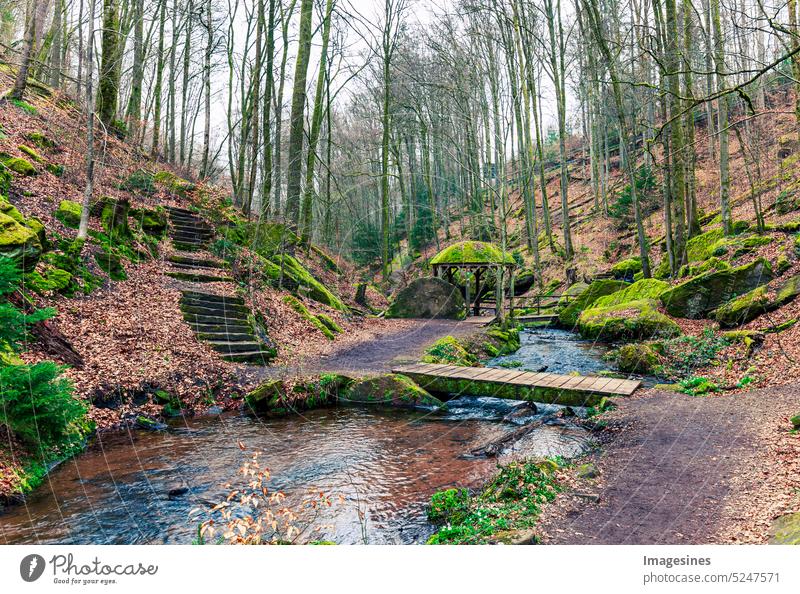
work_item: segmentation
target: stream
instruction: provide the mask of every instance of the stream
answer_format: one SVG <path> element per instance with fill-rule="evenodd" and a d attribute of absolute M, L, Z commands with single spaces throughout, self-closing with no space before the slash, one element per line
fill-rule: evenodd
<path fill-rule="evenodd" d="M 0 543 L 125 544 L 189 544 L 195 537 L 198 523 L 209 516 L 189 517 L 192 509 L 206 510 L 226 497 L 225 483 L 240 484 L 237 470 L 253 451 L 261 451 L 260 464 L 271 468 L 270 488 L 287 493 L 286 505 L 291 508 L 312 493 L 326 493 L 334 503 L 299 521 L 316 540 L 329 540 L 344 544 L 407 544 L 424 542 L 434 529 L 426 520 L 426 505 L 434 492 L 451 487 L 478 487 L 495 473 L 496 465 L 517 457 L 576 456 L 588 446 L 588 432 L 563 422 L 541 427 L 519 442 L 498 460 L 469 457 L 469 450 L 500 437 L 528 421 L 559 408 L 545 405 L 527 415 L 521 402 L 465 396 L 449 401 L 446 411 L 437 412 L 351 407 L 326 408 L 282 419 L 259 419 L 236 413 L 174 420 L 166 432 L 132 431 L 99 436 L 87 451 L 56 468 L 26 502 L 0 513 Z M 547 364 L 548 371 L 592 373 L 608 368 L 601 358 L 607 348 L 576 340 L 568 332 L 539 328 L 523 332 L 521 350 L 488 363 L 495 366 L 518 360 L 521 369 L 536 370 Z M 170 498 L 169 492 L 177 487 L 183 492 Z"/>

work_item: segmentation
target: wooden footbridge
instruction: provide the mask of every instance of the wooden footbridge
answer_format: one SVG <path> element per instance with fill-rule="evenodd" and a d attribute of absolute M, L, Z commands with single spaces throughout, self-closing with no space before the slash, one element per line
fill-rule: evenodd
<path fill-rule="evenodd" d="M 431 392 L 449 394 L 466 394 L 524 400 L 573 406 L 595 406 L 606 396 L 630 396 L 640 387 L 640 381 L 593 376 L 578 376 L 543 373 L 506 369 L 419 363 L 394 368 L 392 372 L 408 376 L 425 389 Z"/>

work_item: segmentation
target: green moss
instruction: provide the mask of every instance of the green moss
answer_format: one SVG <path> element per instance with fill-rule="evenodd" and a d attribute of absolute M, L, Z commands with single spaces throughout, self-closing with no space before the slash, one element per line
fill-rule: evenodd
<path fill-rule="evenodd" d="M 264 272 L 276 281 L 281 275 L 281 265 L 284 278 L 288 277 L 291 281 L 290 285 L 301 290 L 306 289 L 310 298 L 340 311 L 348 311 L 347 307 L 342 301 L 315 278 L 311 274 L 296 258 L 287 254 L 277 254 L 275 258 L 274 266 L 265 266 Z"/>
<path fill-rule="evenodd" d="M 327 315 L 323 313 L 318 313 L 316 316 L 317 319 L 332 332 L 336 334 L 339 334 L 343 332 L 342 328 L 331 318 Z"/>
<path fill-rule="evenodd" d="M 724 232 L 722 228 L 716 228 L 696 236 L 687 241 L 686 245 L 687 259 L 689 263 L 703 260 L 707 260 L 711 256 L 715 246 L 724 236 Z"/>
<path fill-rule="evenodd" d="M 578 328 L 581 335 L 586 338 L 610 340 L 631 339 L 647 339 L 657 337 L 673 337 L 680 334 L 680 327 L 672 320 L 657 310 L 658 303 L 654 300 L 643 299 L 602 308 L 593 307 L 582 312 L 578 320 Z"/>
<path fill-rule="evenodd" d="M 774 301 L 777 308 L 795 299 L 800 293 L 800 274 L 787 279 L 778 289 Z"/>
<path fill-rule="evenodd" d="M 795 545 L 800 545 L 800 512 L 795 512 L 777 518 L 773 523 L 770 533 L 770 544 Z"/>
<path fill-rule="evenodd" d="M 138 193 L 149 196 L 153 195 L 156 191 L 154 175 L 146 170 L 138 169 L 131 173 L 120 185 L 120 189 L 134 193 Z"/>
<path fill-rule="evenodd" d="M 53 149 L 57 147 L 56 142 L 42 133 L 40 132 L 31 132 L 25 135 L 34 145 L 41 149 Z"/>
<path fill-rule="evenodd" d="M 426 349 L 421 362 L 466 366 L 473 366 L 477 365 L 477 358 L 466 350 L 465 346 L 452 336 L 446 336 L 441 338 Z"/>
<path fill-rule="evenodd" d="M 644 299 L 658 299 L 662 293 L 668 289 L 670 285 L 668 283 L 655 279 L 643 279 L 632 284 L 620 291 L 598 298 L 592 305 L 593 308 L 601 308 Z"/>
<path fill-rule="evenodd" d="M 94 253 L 94 258 L 100 268 L 109 275 L 112 280 L 119 281 L 126 280 L 127 276 L 126 272 L 119 256 L 107 251 L 100 251 Z"/>
<path fill-rule="evenodd" d="M 658 362 L 658 357 L 656 352 L 651 346 L 641 343 L 622 345 L 621 347 L 614 351 L 612 355 L 619 370 L 626 373 L 633 373 L 646 374 L 651 373 Z"/>
<path fill-rule="evenodd" d="M 21 175 L 28 176 L 36 175 L 37 171 L 35 167 L 27 160 L 23 158 L 7 156 L 1 160 L 7 169 Z"/>
<path fill-rule="evenodd" d="M 196 185 L 191 182 L 180 177 L 169 171 L 164 170 L 157 173 L 153 176 L 154 182 L 164 185 L 169 191 L 183 197 L 187 197 L 189 193 L 196 189 Z"/>
<path fill-rule="evenodd" d="M 510 253 L 504 253 L 496 246 L 489 243 L 474 241 L 466 241 L 454 244 L 444 249 L 431 259 L 430 264 L 487 263 L 499 263 L 516 264 Z"/>
<path fill-rule="evenodd" d="M 775 276 L 781 276 L 785 272 L 791 268 L 792 264 L 786 256 L 782 254 L 778 259 L 775 266 Z"/>
<path fill-rule="evenodd" d="M 339 401 L 346 403 L 372 404 L 396 407 L 442 407 L 443 403 L 418 385 L 410 378 L 404 375 L 396 374 L 386 374 L 356 381 L 347 390 L 340 394 Z"/>
<path fill-rule="evenodd" d="M 18 99 L 10 99 L 9 102 L 29 115 L 35 116 L 38 114 L 38 110 L 32 105 L 25 101 Z"/>
<path fill-rule="evenodd" d="M 53 291 L 63 291 L 69 288 L 72 280 L 72 275 L 70 272 L 56 268 L 48 267 L 41 272 L 35 271 L 26 274 L 24 278 L 24 286 L 29 289 L 37 293 L 42 294 Z"/>
<path fill-rule="evenodd" d="M 66 226 L 75 229 L 79 228 L 82 209 L 81 205 L 76 202 L 69 200 L 62 200 L 54 214 L 55 217 Z"/>
<path fill-rule="evenodd" d="M 596 280 L 573 299 L 559 312 L 559 322 L 564 326 L 568 328 L 572 328 L 577 324 L 578 318 L 581 312 L 593 305 L 595 301 L 601 297 L 612 294 L 625 288 L 629 285 L 623 281 L 611 280 Z"/>
<path fill-rule="evenodd" d="M 43 163 L 44 159 L 37 151 L 30 147 L 25 145 L 19 145 L 18 148 L 20 151 L 27 155 L 36 162 Z"/>
<path fill-rule="evenodd" d="M 10 258 L 26 271 L 32 271 L 42 253 L 42 247 L 36 233 L 7 214 L 0 212 L 0 255 Z"/>
<path fill-rule="evenodd" d="M 669 313 L 675 317 L 700 318 L 708 314 L 730 300 L 771 281 L 773 277 L 772 268 L 769 262 L 761 257 L 751 263 L 735 268 L 713 272 L 708 272 L 693 278 L 664 292 L 660 298 Z"/>
<path fill-rule="evenodd" d="M 25 224 L 25 219 L 18 209 L 11 204 L 4 196 L 0 196 L 0 212 L 10 217 L 19 223 Z"/>
<path fill-rule="evenodd" d="M 722 327 L 733 327 L 746 323 L 764 313 L 770 309 L 770 301 L 767 296 L 767 292 L 766 287 L 761 286 L 724 304 L 713 312 L 713 318 L 717 320 Z"/>
<path fill-rule="evenodd" d="M 302 302 L 292 295 L 286 295 L 282 300 L 286 303 L 304 319 L 310 323 L 330 340 L 335 340 L 335 333 L 329 328 L 316 316 L 311 313 Z"/>
<path fill-rule="evenodd" d="M 46 171 L 59 178 L 63 176 L 65 172 L 65 166 L 61 164 L 48 163 L 45 167 Z"/>
<path fill-rule="evenodd" d="M 680 277 L 693 277 L 711 271 L 728 270 L 732 267 L 726 262 L 716 257 L 711 257 L 706 260 L 696 265 L 692 265 L 688 264 L 681 267 L 679 274 Z"/>
<path fill-rule="evenodd" d="M 623 260 L 612 266 L 611 271 L 614 277 L 619 279 L 630 278 L 634 275 L 642 270 L 642 265 L 641 258 L 637 257 Z"/>

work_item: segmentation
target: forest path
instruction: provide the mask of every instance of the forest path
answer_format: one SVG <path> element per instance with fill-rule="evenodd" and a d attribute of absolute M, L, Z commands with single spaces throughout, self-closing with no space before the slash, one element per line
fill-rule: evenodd
<path fill-rule="evenodd" d="M 379 337 L 353 344 L 332 353 L 313 360 L 307 360 L 292 366 L 276 366 L 264 368 L 248 368 L 245 373 L 251 378 L 257 379 L 271 377 L 294 377 L 325 372 L 335 372 L 354 375 L 364 375 L 390 372 L 393 366 L 418 362 L 425 348 L 438 339 L 450 335 L 457 337 L 470 335 L 479 330 L 480 325 L 469 321 L 435 319 L 410 321 L 412 325 L 385 334 Z"/>
<path fill-rule="evenodd" d="M 581 489 L 600 495 L 599 503 L 589 503 L 566 492 L 542 519 L 543 542 L 551 544 L 689 544 L 722 542 L 721 532 L 731 520 L 731 507 L 737 522 L 759 507 L 764 511 L 767 505 L 753 496 L 763 481 L 765 463 L 769 464 L 771 444 L 765 443 L 764 430 L 779 435 L 784 425 L 789 429 L 784 411 L 800 409 L 800 385 L 758 389 L 747 393 L 699 397 L 660 391 L 648 391 L 628 399 L 617 399 L 620 408 L 609 415 L 609 429 L 614 436 L 596 457 L 595 463 L 601 474 L 595 485 L 587 482 Z M 745 495 L 750 509 L 740 508 L 737 495 Z"/>

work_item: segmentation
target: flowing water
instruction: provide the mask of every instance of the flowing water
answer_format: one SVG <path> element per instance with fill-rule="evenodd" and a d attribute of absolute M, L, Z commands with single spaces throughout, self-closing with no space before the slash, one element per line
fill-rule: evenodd
<path fill-rule="evenodd" d="M 434 529 L 425 520 L 425 506 L 434 492 L 448 487 L 476 487 L 494 474 L 497 461 L 468 456 L 469 451 L 554 408 L 545 406 L 520 416 L 520 402 L 464 396 L 449 402 L 446 412 L 434 412 L 343 407 L 317 410 L 284 419 L 257 419 L 234 413 L 211 417 L 181 420 L 162 433 L 140 431 L 101 436 L 87 451 L 55 469 L 27 502 L 0 513 L 0 543 L 69 543 L 74 544 L 191 543 L 199 520 L 189 516 L 193 508 L 205 510 L 224 499 L 228 492 L 225 483 L 241 484 L 237 470 L 252 451 L 261 451 L 260 464 L 271 468 L 270 488 L 284 491 L 290 508 L 312 493 L 326 493 L 334 504 L 318 511 L 313 518 L 301 515 L 300 522 L 315 539 L 347 543 L 422 543 Z M 588 346 L 546 329 L 524 333 L 519 353 L 493 361 L 521 360 L 525 369 L 548 365 L 548 371 L 593 371 L 603 369 L 601 348 Z M 586 447 L 588 435 L 569 423 L 542 426 L 514 448 L 501 463 L 515 456 L 575 456 Z M 171 488 L 188 488 L 187 492 L 169 498 Z M 514 411 L 513 422 L 505 417 Z"/>

